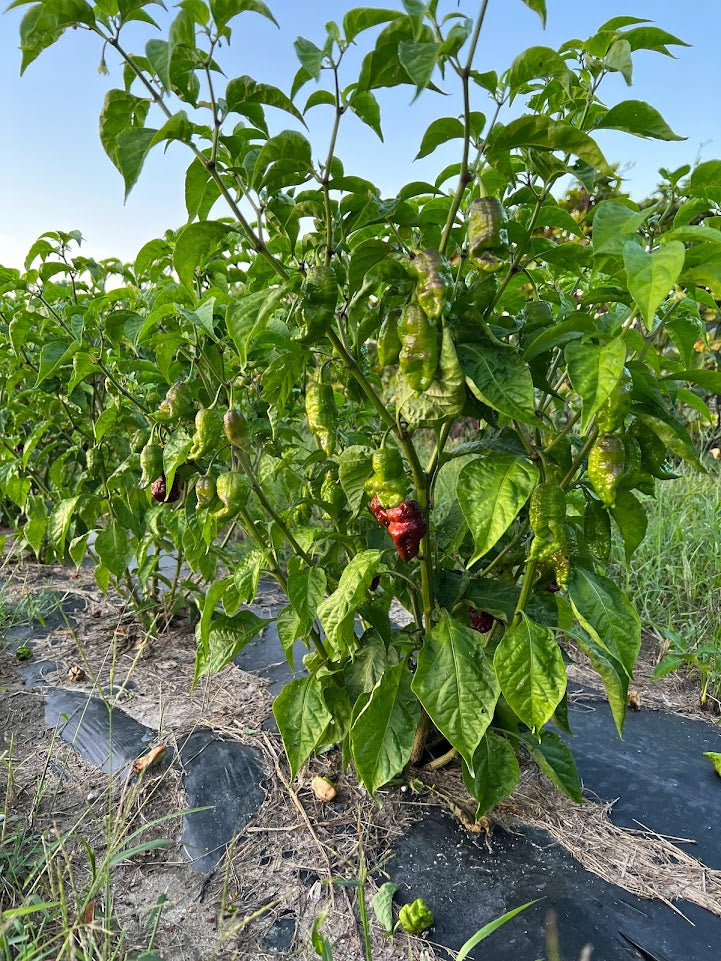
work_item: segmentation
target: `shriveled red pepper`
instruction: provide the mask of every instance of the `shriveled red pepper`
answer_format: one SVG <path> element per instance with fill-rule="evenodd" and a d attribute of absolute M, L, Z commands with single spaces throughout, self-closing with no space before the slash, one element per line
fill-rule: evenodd
<path fill-rule="evenodd" d="M 168 493 L 165 473 L 161 473 L 151 485 L 151 494 L 154 500 L 159 503 L 169 503 L 176 502 L 180 496 L 180 488 L 177 475 L 174 476 L 173 483 Z"/>
<path fill-rule="evenodd" d="M 395 507 L 386 509 L 387 522 L 387 529 L 393 540 L 399 555 L 403 561 L 408 561 L 416 557 L 419 551 L 420 543 L 427 531 L 426 522 L 419 504 L 413 500 L 407 500 Z"/>
<path fill-rule="evenodd" d="M 489 632 L 494 625 L 495 619 L 491 614 L 486 611 L 479 610 L 474 608 L 470 608 L 469 613 L 471 628 L 476 631 L 484 634 Z"/>

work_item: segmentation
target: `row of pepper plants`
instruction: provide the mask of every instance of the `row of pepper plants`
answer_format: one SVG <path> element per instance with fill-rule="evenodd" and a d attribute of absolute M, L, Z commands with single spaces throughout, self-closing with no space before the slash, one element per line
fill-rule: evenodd
<path fill-rule="evenodd" d="M 144 245 L 131 265 L 83 257 L 78 233 L 48 232 L 31 247 L 23 271 L 1 268 L 1 510 L 17 541 L 44 559 L 92 560 L 99 586 L 119 592 L 156 633 L 183 610 L 197 619 L 196 677 L 221 670 L 268 622 L 250 610 L 262 576 L 274 577 L 288 598 L 274 624 L 290 660 L 298 640 L 305 642 L 304 672 L 281 692 L 273 705 L 293 776 L 313 752 L 337 744 L 371 793 L 434 750 L 459 759 L 479 815 L 513 790 L 525 754 L 574 799 L 582 799 L 573 757 L 556 729 L 568 730 L 565 654 L 571 644 L 586 655 L 602 679 L 619 733 L 640 641 L 640 617 L 606 569 L 615 536 L 629 561 L 645 534 L 647 500 L 680 460 L 702 467 L 687 429 L 688 416 L 710 420 L 704 397 L 721 383 L 703 320 L 721 296 L 721 160 L 667 172 L 659 196 L 640 206 L 622 193 L 595 136 L 606 129 L 664 141 L 679 139 L 652 105 L 630 98 L 607 106 L 602 85 L 614 73 L 631 85 L 636 51 L 669 52 L 682 41 L 638 18 L 617 16 L 587 40 L 524 50 L 501 76 L 475 65 L 489 0 L 472 17 L 438 0 L 405 0 L 401 9 L 352 8 L 319 39 L 294 42 L 300 65 L 289 94 L 262 78 L 225 76 L 221 65 L 232 31 L 275 16 L 262 0 L 183 0 L 161 31 L 146 0 L 41 0 L 29 6 L 21 22 L 22 71 L 71 27 L 94 34 L 118 85 L 108 91 L 100 116 L 101 143 L 131 191 L 149 151 L 174 140 L 188 148 L 186 225 Z M 418 135 L 418 158 L 455 141 L 458 157 L 431 182 L 410 180 L 390 198 L 336 155 L 339 130 L 352 114 L 368 133 L 368 151 L 383 149 L 378 89 L 400 85 L 414 98 L 437 95 L 445 113 Z M 332 132 L 322 149 L 307 138 L 306 120 L 325 111 Z M 129 30 L 149 33 L 144 52 L 131 53 L 124 40 Z M 570 183 L 581 210 L 559 200 Z M 545 0 L 523 0 L 545 21 Z M 390 617 L 394 600 L 408 617 Z"/>

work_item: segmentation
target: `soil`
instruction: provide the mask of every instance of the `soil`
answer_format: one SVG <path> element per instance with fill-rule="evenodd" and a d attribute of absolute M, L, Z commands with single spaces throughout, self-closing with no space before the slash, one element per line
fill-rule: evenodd
<path fill-rule="evenodd" d="M 388 854 L 431 807 L 448 808 L 448 795 L 460 800 L 466 792 L 452 771 L 435 774 L 431 792 L 420 801 L 401 788 L 382 790 L 375 801 L 345 772 L 335 751 L 312 760 L 292 786 L 270 709 L 281 666 L 272 661 L 265 676 L 234 664 L 192 686 L 196 642 L 190 624 L 180 622 L 156 640 L 150 642 L 116 600 L 97 590 L 91 572 L 22 563 L 6 569 L 5 603 L 50 596 L 61 599 L 67 615 L 51 614 L 44 627 L 35 620 L 31 631 L 21 625 L 4 631 L 9 647 L 0 646 L 0 796 L 7 796 L 6 817 L 66 838 L 76 886 L 88 880 L 87 842 L 99 863 L 112 856 L 112 910 L 126 936 L 125 949 L 140 953 L 148 943 L 150 924 L 162 903 L 155 946 L 164 959 L 204 961 L 232 959 L 311 958 L 310 931 L 316 918 L 325 915 L 322 928 L 333 945 L 333 961 L 357 961 L 365 955 L 359 915 L 357 878 L 362 864 L 368 865 L 367 902 L 390 873 L 403 884 L 398 901 L 417 896 L 413 878 L 393 870 Z M 217 743 L 245 746 L 266 773 L 253 781 L 261 805 L 245 813 L 226 857 L 207 859 L 208 844 L 191 864 L 186 832 L 191 779 L 185 764 L 187 746 L 209 736 Z M 160 762 L 139 776 L 132 772 L 133 738 L 127 757 L 117 754 L 91 764 L 56 732 L 72 730 L 72 717 L 56 727 L 46 724 L 46 686 L 95 698 L 132 719 L 145 756 L 152 747 L 162 747 Z M 517 795 L 494 813 L 494 820 L 515 832 L 523 824 L 549 832 L 551 839 L 596 873 L 606 877 L 609 868 L 584 861 L 571 822 L 559 832 L 560 814 L 580 807 L 562 799 L 543 778 L 526 771 Z M 649 681 L 656 652 L 648 637 L 636 684 L 641 705 L 714 721 L 694 705 L 697 688 L 681 677 Z M 373 950 L 375 961 L 428 961 L 449 956 L 442 946 L 400 933 L 391 941 L 373 924 Z M 339 790 L 331 803 L 320 801 L 309 786 L 316 773 L 331 778 Z M 568 672 L 574 687 L 597 684 L 581 658 Z M 19 662 L 13 650 L 26 638 L 33 647 L 32 661 Z M 169 842 L 123 857 L 117 852 L 154 839 Z M 218 782 L 202 785 L 191 802 L 218 788 Z M 602 804 L 595 805 L 607 831 L 613 828 Z M 279 600 L 269 591 L 262 602 L 273 610 Z M 490 848 L 494 845 L 492 833 L 477 842 Z M 717 884 L 717 872 L 706 872 L 703 878 Z M 642 879 L 634 893 L 645 897 Z M 608 878 L 623 888 L 623 876 Z M 620 847 L 629 840 L 621 831 Z"/>

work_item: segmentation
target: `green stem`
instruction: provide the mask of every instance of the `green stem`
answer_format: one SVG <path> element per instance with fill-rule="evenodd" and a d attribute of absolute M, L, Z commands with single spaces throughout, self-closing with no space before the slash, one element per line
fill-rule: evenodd
<path fill-rule="evenodd" d="M 567 490 L 576 472 L 583 462 L 588 452 L 595 442 L 598 435 L 598 429 L 594 426 L 590 432 L 582 448 L 572 463 L 567 473 L 561 481 L 560 486 L 565 490 Z"/>
<path fill-rule="evenodd" d="M 534 585 L 537 563 L 536 559 L 530 558 L 527 562 L 521 589 L 511 625 L 511 629 L 515 627 L 520 623 L 521 617 L 529 598 Z"/>
<path fill-rule="evenodd" d="M 330 264 L 333 253 L 333 227 L 330 198 L 330 193 L 328 186 L 330 179 L 330 170 L 334 155 L 340 122 L 344 110 L 341 99 L 338 76 L 338 64 L 333 63 L 333 70 L 335 93 L 335 111 L 328 152 L 325 164 L 323 168 L 323 175 L 321 183 L 323 193 L 326 224 L 326 246 L 325 263 Z"/>

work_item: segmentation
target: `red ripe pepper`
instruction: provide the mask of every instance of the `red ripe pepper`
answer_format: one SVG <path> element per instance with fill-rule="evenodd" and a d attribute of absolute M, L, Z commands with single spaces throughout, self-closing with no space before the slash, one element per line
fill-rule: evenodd
<path fill-rule="evenodd" d="M 377 495 L 370 500 L 369 508 L 380 525 L 387 527 L 389 523 L 386 509 L 381 504 Z"/>
<path fill-rule="evenodd" d="M 165 474 L 161 473 L 151 485 L 151 493 L 154 500 L 159 503 L 171 503 L 177 501 L 180 496 L 180 488 L 177 475 L 174 476 L 173 482 L 170 492 L 167 491 L 167 484 Z"/>
<path fill-rule="evenodd" d="M 473 608 L 469 608 L 469 613 L 472 630 L 485 634 L 492 629 L 495 619 L 490 613 Z"/>
<path fill-rule="evenodd" d="M 395 507 L 389 508 L 385 511 L 387 518 L 387 527 L 402 560 L 408 561 L 417 556 L 421 540 L 425 536 L 427 528 L 426 522 L 419 504 L 412 500 L 407 500 Z"/>

